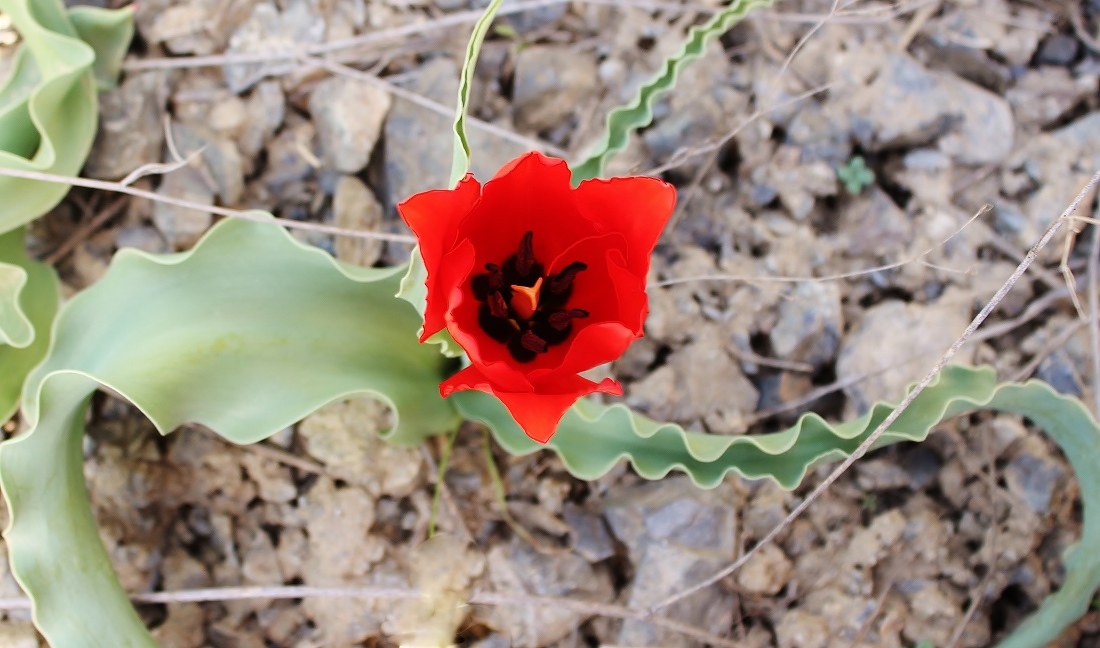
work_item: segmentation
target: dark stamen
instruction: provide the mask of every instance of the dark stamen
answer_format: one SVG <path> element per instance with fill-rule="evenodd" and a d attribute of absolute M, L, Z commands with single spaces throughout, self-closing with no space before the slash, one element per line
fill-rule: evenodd
<path fill-rule="evenodd" d="M 488 295 L 487 302 L 492 316 L 499 318 L 508 318 L 508 306 L 504 298 L 500 292 L 493 292 Z"/>
<path fill-rule="evenodd" d="M 554 294 L 560 294 L 570 289 L 577 274 L 587 268 L 587 264 L 579 262 L 573 262 L 568 265 L 560 272 L 553 277 L 550 282 L 550 292 Z"/>
<path fill-rule="evenodd" d="M 491 263 L 485 264 L 485 268 L 489 273 L 488 283 L 490 290 L 500 290 L 504 285 L 504 279 L 502 271 L 498 265 Z"/>
<path fill-rule="evenodd" d="M 535 262 L 532 243 L 533 239 L 533 232 L 528 230 L 524 235 L 520 242 L 516 258 L 516 271 L 524 278 L 528 277 Z"/>
<path fill-rule="evenodd" d="M 589 316 L 588 312 L 582 309 L 571 309 L 567 311 L 560 311 L 550 314 L 548 321 L 549 325 L 554 329 L 558 331 L 562 331 L 570 325 L 573 318 L 585 318 Z"/>
<path fill-rule="evenodd" d="M 533 332 L 529 330 L 523 333 L 520 341 L 523 347 L 524 348 L 535 353 L 543 353 L 547 351 L 548 347 L 547 342 Z"/>

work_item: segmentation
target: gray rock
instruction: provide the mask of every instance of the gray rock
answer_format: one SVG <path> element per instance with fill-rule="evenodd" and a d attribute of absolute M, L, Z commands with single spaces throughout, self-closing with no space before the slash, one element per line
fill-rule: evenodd
<path fill-rule="evenodd" d="M 773 353 L 781 359 L 808 363 L 818 368 L 831 361 L 836 355 L 844 325 L 841 307 L 839 286 L 834 282 L 799 282 L 789 293 L 784 301 L 780 302 L 777 324 L 769 333 Z"/>
<path fill-rule="evenodd" d="M 1100 112 L 1094 111 L 1055 131 L 1040 134 L 1029 141 L 1015 154 L 1010 162 L 1012 168 L 1021 170 L 1036 183 L 1038 189 L 1024 200 L 1023 209 L 1026 219 L 1014 240 L 1020 247 L 1027 248 L 1034 244 L 1040 235 L 1060 214 L 1085 184 L 1094 169 L 1100 168 Z"/>
<path fill-rule="evenodd" d="M 212 217 L 209 212 L 186 208 L 158 201 L 153 204 L 153 224 L 172 248 L 177 250 L 190 248 L 212 224 Z M 193 166 L 186 166 L 165 175 L 156 192 L 159 195 L 182 199 L 201 205 L 214 205 L 215 191 L 204 178 L 202 173 Z"/>
<path fill-rule="evenodd" d="M 108 180 L 119 180 L 139 166 L 160 161 L 164 144 L 164 132 L 163 117 L 168 95 L 167 76 L 162 72 L 153 71 L 127 75 L 120 86 L 100 94 L 100 126 L 84 172 L 89 177 Z"/>
<path fill-rule="evenodd" d="M 173 123 L 171 128 L 174 141 L 181 156 L 187 157 L 202 151 L 191 164 L 200 170 L 209 185 L 213 188 L 223 204 L 231 206 L 239 203 L 244 189 L 244 174 L 242 160 L 234 142 L 226 137 L 214 133 L 202 126 L 196 125 Z"/>
<path fill-rule="evenodd" d="M 726 482 L 709 491 L 700 490 L 687 479 L 678 477 L 633 488 L 610 499 L 607 504 L 606 515 L 613 534 L 626 546 L 634 571 L 634 579 L 628 590 L 627 607 L 643 609 L 680 590 L 712 575 L 734 559 L 738 512 L 730 503 L 736 496 Z M 720 634 L 730 627 L 733 610 L 731 596 L 718 586 L 711 586 L 664 609 L 663 613 L 691 626 Z M 689 647 L 701 644 L 652 625 L 633 620 L 623 622 L 616 644 L 637 646 L 670 645 Z"/>
<path fill-rule="evenodd" d="M 281 11 L 272 3 L 257 3 L 248 17 L 231 35 L 227 49 L 227 54 L 279 51 L 291 51 L 301 47 L 324 42 L 327 32 L 324 16 L 315 10 L 315 4 L 309 0 L 286 0 Z M 297 66 L 296 62 L 273 61 L 248 65 L 237 64 L 225 66 L 223 72 L 227 85 L 232 92 L 240 93 L 268 75 L 284 72 Z"/>
<path fill-rule="evenodd" d="M 1012 88 L 1007 91 L 1006 97 L 1012 107 L 1018 124 L 1022 127 L 1043 128 L 1051 125 L 1067 116 L 1072 109 L 1096 94 L 1097 88 L 1097 75 L 1073 75 L 1066 67 L 1046 67 L 1038 69 L 1028 69 Z"/>
<path fill-rule="evenodd" d="M 789 124 L 787 132 L 787 143 L 797 146 L 801 153 L 801 162 L 806 163 L 823 161 L 835 166 L 843 165 L 852 155 L 851 135 L 848 130 L 849 124 L 846 118 L 836 115 L 836 111 L 815 102 L 811 102 L 806 104 L 798 111 Z"/>
<path fill-rule="evenodd" d="M 363 81 L 346 77 L 333 77 L 319 83 L 311 94 L 309 108 L 315 124 L 325 163 L 341 173 L 355 174 L 365 167 L 380 135 L 383 123 L 391 105 L 389 92 Z"/>
<path fill-rule="evenodd" d="M 940 149 L 962 164 L 976 165 L 1000 162 L 1011 153 L 1015 128 L 1010 107 L 1003 99 L 948 72 L 930 72 L 906 54 L 893 54 L 888 56 L 880 73 L 872 83 L 858 91 L 850 99 L 850 112 L 868 125 L 866 146 L 873 150 L 922 145 L 937 141 Z"/>
<path fill-rule="evenodd" d="M 1044 515 L 1049 511 L 1055 488 L 1059 486 L 1064 476 L 1064 470 L 1060 464 L 1048 457 L 1040 457 L 1027 453 L 1021 453 L 1010 461 L 1003 472 L 1007 489 L 1020 498 L 1039 514 Z"/>
<path fill-rule="evenodd" d="M 838 382 L 867 376 L 845 389 L 851 415 L 861 414 L 877 402 L 897 403 L 904 395 L 907 386 L 919 379 L 929 370 L 934 362 L 963 331 L 970 320 L 970 300 L 957 289 L 950 288 L 935 302 L 930 304 L 908 303 L 896 300 L 886 300 L 866 310 L 862 318 L 843 340 L 836 367 Z M 965 348 L 954 357 L 954 363 L 971 363 L 975 350 Z"/>
<path fill-rule="evenodd" d="M 701 423 L 715 433 L 734 433 L 742 430 L 742 419 L 756 409 L 759 398 L 759 392 L 744 375 L 738 362 L 728 354 L 719 329 L 713 326 L 700 327 L 696 321 L 695 338 L 671 355 L 667 364 L 630 386 L 627 402 L 632 406 L 641 408 L 658 419 L 672 419 L 687 425 Z M 706 367 L 706 371 L 700 371 L 699 367 Z"/>
<path fill-rule="evenodd" d="M 249 95 L 245 103 L 247 117 L 242 131 L 237 140 L 242 154 L 249 160 L 256 157 L 284 120 L 286 102 L 279 83 L 275 81 L 266 81 L 258 84 Z"/>
<path fill-rule="evenodd" d="M 906 215 L 881 188 L 874 186 L 852 198 L 848 206 L 841 210 L 838 226 L 838 230 L 844 238 L 842 248 L 853 258 L 878 257 L 892 250 L 904 249 L 908 245 L 912 235 L 912 223 Z"/>
<path fill-rule="evenodd" d="M 608 602 L 614 597 L 611 584 L 605 574 L 597 573 L 586 560 L 573 553 L 547 555 L 539 553 L 526 541 L 516 538 L 509 543 L 494 545 L 488 552 L 488 577 L 494 588 L 499 591 L 528 593 L 533 595 L 556 596 L 603 602 Z M 539 648 L 564 638 L 576 629 L 585 619 L 574 611 L 548 606 L 496 606 L 486 615 L 492 625 L 511 639 L 510 645 L 516 648 Z"/>
<path fill-rule="evenodd" d="M 1035 56 L 1035 64 L 1042 65 L 1067 66 L 1077 57 L 1080 46 L 1079 41 L 1071 35 L 1058 33 L 1047 37 L 1041 44 Z"/>
<path fill-rule="evenodd" d="M 382 207 L 368 187 L 355 176 L 342 176 L 337 183 L 333 199 L 333 218 L 335 226 L 360 231 L 377 231 L 382 221 Z M 374 239 L 338 236 L 335 245 L 337 259 L 357 265 L 367 267 L 374 265 L 382 254 L 382 241 Z"/>
<path fill-rule="evenodd" d="M 451 162 L 451 117 L 397 98 L 384 124 L 384 181 L 386 194 L 383 202 L 392 205 L 418 192 L 445 187 L 449 177 Z M 524 147 L 470 126 L 468 134 L 472 151 L 471 166 L 477 178 L 483 182 L 492 177 L 502 165 L 525 151 Z M 437 58 L 426 63 L 412 74 L 407 89 L 432 99 L 446 106 L 452 106 L 458 84 L 458 68 L 451 59 Z"/>
<path fill-rule="evenodd" d="M 522 49 L 517 57 L 513 95 L 515 121 L 518 127 L 534 131 L 543 131 L 559 125 L 590 97 L 596 87 L 597 69 L 594 55 L 587 51 L 578 51 L 564 46 L 536 45 Z"/>

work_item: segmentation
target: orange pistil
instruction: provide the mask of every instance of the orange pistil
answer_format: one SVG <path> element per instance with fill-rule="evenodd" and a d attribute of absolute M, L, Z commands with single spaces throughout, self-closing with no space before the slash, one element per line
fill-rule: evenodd
<path fill-rule="evenodd" d="M 510 286 L 513 292 L 511 300 L 511 306 L 516 315 L 522 319 L 527 320 L 531 318 L 535 313 L 538 307 L 540 291 L 543 281 L 540 276 L 536 281 L 534 285 L 530 287 L 514 285 Z"/>

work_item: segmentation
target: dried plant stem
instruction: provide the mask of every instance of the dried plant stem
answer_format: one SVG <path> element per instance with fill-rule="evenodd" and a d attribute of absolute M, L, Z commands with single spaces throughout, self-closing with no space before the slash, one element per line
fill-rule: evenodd
<path fill-rule="evenodd" d="M 1039 241 L 1033 246 L 1008 279 L 972 321 L 960 337 L 955 340 L 934 366 L 860 445 L 842 462 L 778 525 L 736 561 L 716 574 L 661 601 L 650 609 L 654 612 L 724 579 L 742 566 L 763 547 L 769 544 L 811 505 L 857 461 L 865 455 L 874 444 L 936 377 L 1002 300 L 1050 241 L 1063 224 L 1067 222 L 1080 205 L 1100 181 L 1100 172 L 1097 172 L 1061 215 L 1047 229 Z"/>
<path fill-rule="evenodd" d="M 1092 237 L 1087 267 L 1087 288 L 1089 316 L 1088 321 L 1091 350 L 1091 361 L 1093 409 L 1093 415 L 1100 419 L 1100 284 L 1100 229 L 1100 225 L 1094 225 L 1092 231 Z"/>
<path fill-rule="evenodd" d="M 121 213 L 128 203 L 128 199 L 120 197 L 102 209 L 93 219 L 83 223 L 55 250 L 44 259 L 45 263 L 52 265 L 63 259 L 84 240 L 103 225 Z"/>
<path fill-rule="evenodd" d="M 394 234 L 356 230 L 271 216 L 259 211 L 242 211 L 216 206 L 200 204 L 124 185 L 120 183 L 32 171 L 0 167 L 0 176 L 13 177 L 122 193 L 154 201 L 218 215 L 264 223 L 273 223 L 286 228 L 306 230 L 334 235 L 381 240 L 415 245 L 415 238 L 407 235 Z"/>
<path fill-rule="evenodd" d="M 158 604 L 220 602 L 251 599 L 352 598 L 362 598 L 376 600 L 405 600 L 419 598 L 423 594 L 416 589 L 372 587 L 263 586 L 204 588 L 162 592 L 131 594 L 131 601 L 141 604 Z M 726 648 L 739 648 L 737 643 L 674 620 L 650 614 L 646 611 L 605 603 L 565 598 L 532 595 L 520 592 L 474 592 L 468 599 L 468 604 L 503 606 L 515 605 L 564 609 L 583 615 L 594 615 L 615 618 L 641 620 L 695 638 L 711 645 Z M 0 599 L 0 610 L 31 610 L 30 598 L 16 598 Z"/>

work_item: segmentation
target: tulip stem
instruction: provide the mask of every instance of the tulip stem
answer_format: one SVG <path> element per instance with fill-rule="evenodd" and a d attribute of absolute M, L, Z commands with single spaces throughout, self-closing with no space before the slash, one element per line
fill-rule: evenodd
<path fill-rule="evenodd" d="M 458 434 L 459 429 L 457 426 L 448 436 L 440 457 L 437 469 L 436 482 L 433 496 L 428 528 L 428 539 L 432 538 L 435 534 L 441 500 L 444 487 L 444 477 Z"/>

